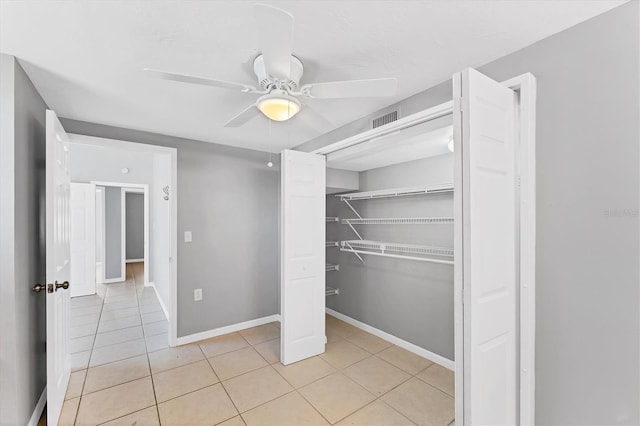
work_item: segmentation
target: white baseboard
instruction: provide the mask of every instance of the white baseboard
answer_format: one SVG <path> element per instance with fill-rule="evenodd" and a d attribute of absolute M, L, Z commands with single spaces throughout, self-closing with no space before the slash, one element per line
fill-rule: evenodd
<path fill-rule="evenodd" d="M 427 350 L 390 334 L 354 319 L 329 308 L 326 308 L 326 313 L 356 327 L 372 334 L 382 339 L 418 355 L 455 372 L 455 362 Z"/>
<path fill-rule="evenodd" d="M 125 263 L 137 263 L 144 262 L 144 258 L 139 258 L 141 259 L 127 259 L 126 258 Z"/>
<path fill-rule="evenodd" d="M 152 287 L 156 286 L 154 284 L 154 282 L 146 282 L 145 284 L 144 282 L 144 287 Z"/>
<path fill-rule="evenodd" d="M 46 403 L 47 391 L 46 385 L 41 394 L 32 414 L 32 415 L 27 424 L 29 426 L 37 426 L 37 425 L 42 414 Z"/>
<path fill-rule="evenodd" d="M 169 321 L 170 317 L 169 312 L 163 300 L 162 299 L 154 282 L 149 282 L 151 283 L 145 284 L 145 287 L 152 287 L 161 306 L 163 312 L 167 320 Z"/>
<path fill-rule="evenodd" d="M 104 284 L 108 284 L 113 283 L 123 282 L 126 280 L 125 277 L 120 277 L 116 278 L 104 279 L 102 283 Z"/>
<path fill-rule="evenodd" d="M 182 345 L 191 343 L 230 333 L 239 331 L 273 322 L 280 322 L 280 314 L 275 314 L 270 316 L 260 318 L 226 326 L 206 331 L 177 338 L 177 345 Z"/>

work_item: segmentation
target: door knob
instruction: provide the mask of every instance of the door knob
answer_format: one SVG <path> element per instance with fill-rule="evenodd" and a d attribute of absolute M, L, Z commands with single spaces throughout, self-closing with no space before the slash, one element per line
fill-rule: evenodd
<path fill-rule="evenodd" d="M 67 289 L 69 288 L 69 282 L 67 281 L 62 282 L 64 283 L 58 283 L 56 280 L 55 285 L 55 291 L 56 291 L 61 288 L 66 290 Z"/>
<path fill-rule="evenodd" d="M 46 289 L 47 291 L 47 293 L 53 293 L 53 284 L 44 285 L 38 284 L 37 284 L 32 287 L 32 291 L 35 293 L 39 293 L 44 290 Z"/>

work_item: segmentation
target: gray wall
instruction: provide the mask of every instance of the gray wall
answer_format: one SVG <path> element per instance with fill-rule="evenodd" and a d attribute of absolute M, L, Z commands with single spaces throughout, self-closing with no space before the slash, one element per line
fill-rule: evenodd
<path fill-rule="evenodd" d="M 341 294 L 327 298 L 327 306 L 332 309 L 415 344 L 427 350 L 452 360 L 454 355 L 453 266 L 425 262 L 364 255 L 365 265 L 353 254 L 340 251 L 336 248 L 327 248 L 327 263 L 340 263 L 340 271 L 327 273 L 327 285 L 338 288 Z M 449 154 L 368 171 L 360 173 L 360 190 L 364 191 L 390 188 L 448 183 L 453 182 L 453 155 Z M 453 216 L 453 194 L 439 195 L 378 199 L 351 202 L 363 218 Z M 364 239 L 445 247 L 453 247 L 453 225 L 389 225 L 361 226 L 355 225 Z M 356 217 L 346 204 L 330 194 L 327 198 L 327 215 L 348 218 Z M 352 240 L 358 238 L 347 225 L 327 223 L 327 240 Z"/>
<path fill-rule="evenodd" d="M 640 318 L 639 221 L 640 169 L 639 88 L 640 63 L 639 28 L 640 2 L 632 1 L 620 7 L 482 67 L 481 71 L 500 81 L 529 71 L 537 77 L 537 165 L 536 422 L 542 424 L 640 424 Z M 446 82 L 402 102 L 402 112 L 411 113 L 451 99 L 451 82 Z M 307 149 L 352 135 L 365 128 L 375 114 L 302 146 Z"/>
<path fill-rule="evenodd" d="M 105 278 L 108 279 L 120 278 L 124 276 L 124 272 L 122 269 L 122 227 L 121 197 L 121 188 L 117 187 L 105 187 Z"/>
<path fill-rule="evenodd" d="M 127 260 L 140 259 L 144 259 L 144 194 L 132 193 L 126 193 L 125 207 L 126 229 L 126 239 L 125 243 Z"/>
<path fill-rule="evenodd" d="M 0 346 L 0 425 L 26 424 L 31 416 L 46 383 L 46 366 L 45 345 L 46 335 L 45 312 L 45 293 L 35 294 L 30 289 L 36 283 L 45 284 L 45 260 L 44 242 L 45 184 L 44 165 L 45 143 L 45 113 L 47 106 L 15 58 L 4 54 L 0 54 L 0 199 L 2 204 L 0 210 Z"/>
<path fill-rule="evenodd" d="M 178 209 L 178 336 L 183 336 L 278 313 L 278 218 L 279 170 L 277 157 L 273 168 L 267 168 L 268 154 L 261 152 L 143 132 L 63 119 L 62 122 L 67 132 L 178 148 L 177 193 Z M 193 291 L 197 288 L 203 288 L 203 301 L 193 302 Z M 184 243 L 184 231 L 193 231 L 193 243 Z"/>

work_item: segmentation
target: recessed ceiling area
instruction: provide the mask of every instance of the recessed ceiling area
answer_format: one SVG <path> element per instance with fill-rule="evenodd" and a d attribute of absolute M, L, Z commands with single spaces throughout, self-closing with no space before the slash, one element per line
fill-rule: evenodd
<path fill-rule="evenodd" d="M 147 67 L 257 85 L 252 65 L 259 51 L 252 1 L 144 1 L 140 0 L 84 1 L 44 1 L 0 1 L 0 51 L 17 57 L 47 103 L 60 117 L 272 152 L 296 146 L 320 134 L 296 118 L 280 123 L 258 116 L 240 128 L 224 128 L 224 123 L 256 100 L 256 95 L 149 78 L 142 70 Z M 342 1 L 268 1 L 270 5 L 289 11 L 295 18 L 293 53 L 304 63 L 303 83 L 391 77 L 398 78 L 398 93 L 391 98 L 303 100 L 326 119 L 328 131 L 383 108 L 448 79 L 453 73 L 470 66 L 480 66 L 625 3 L 617 0 L 509 1 L 402 1 Z"/>

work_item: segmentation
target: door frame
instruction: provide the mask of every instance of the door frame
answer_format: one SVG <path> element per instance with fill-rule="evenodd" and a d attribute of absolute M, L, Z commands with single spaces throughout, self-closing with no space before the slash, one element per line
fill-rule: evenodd
<path fill-rule="evenodd" d="M 536 78 L 530 73 L 525 73 L 500 83 L 516 92 L 518 103 L 516 112 L 518 131 L 516 136 L 518 157 L 517 164 L 520 188 L 519 201 L 519 273 L 518 278 L 519 300 L 517 304 L 519 309 L 519 346 L 518 351 L 519 375 L 519 419 L 521 425 L 535 425 L 535 287 L 536 209 L 536 140 L 535 136 L 536 112 Z M 456 106 L 451 100 L 402 118 L 388 125 L 361 133 L 311 151 L 313 153 L 324 155 L 389 134 L 453 113 Z M 463 310 L 463 301 L 461 289 L 454 288 L 454 308 L 456 319 L 454 326 L 455 342 L 456 388 L 463 389 L 463 352 L 464 336 L 461 317 Z M 463 398 L 456 398 L 456 419 L 463 419 Z"/>
<path fill-rule="evenodd" d="M 177 227 L 178 220 L 177 197 L 178 193 L 177 176 L 177 148 L 118 140 L 70 133 L 69 136 L 71 142 L 73 143 L 97 146 L 105 148 L 111 148 L 141 152 L 152 154 L 162 154 L 169 155 L 170 181 L 169 189 L 170 217 L 170 235 L 171 239 L 170 246 L 170 285 L 168 313 L 168 342 L 170 346 L 177 346 L 177 269 L 178 253 L 177 249 L 178 235 Z M 125 183 L 124 186 L 131 187 L 135 184 Z"/>
<path fill-rule="evenodd" d="M 138 184 L 117 182 L 95 181 L 91 180 L 90 183 L 101 187 L 111 187 L 120 188 L 120 198 L 121 236 L 121 257 L 120 262 L 121 264 L 122 278 L 106 279 L 103 272 L 103 283 L 109 283 L 118 282 L 126 280 L 126 192 L 137 193 L 142 193 L 144 196 L 144 249 L 144 285 L 149 286 L 149 249 L 148 245 L 149 237 L 149 204 L 148 202 L 149 184 Z M 102 240 L 102 253 L 105 254 L 105 237 Z M 105 218 L 103 213 L 103 220 L 101 225 L 104 231 Z"/>
<path fill-rule="evenodd" d="M 150 285 L 149 276 L 149 228 L 150 224 L 149 205 L 149 184 L 139 185 L 129 184 L 121 188 L 121 220 L 124 225 L 122 227 L 122 265 L 126 275 L 126 266 L 127 262 L 126 249 L 126 193 L 132 193 L 143 194 L 144 212 L 143 210 L 144 222 L 144 247 L 143 249 L 144 275 L 143 279 L 145 287 Z"/>

